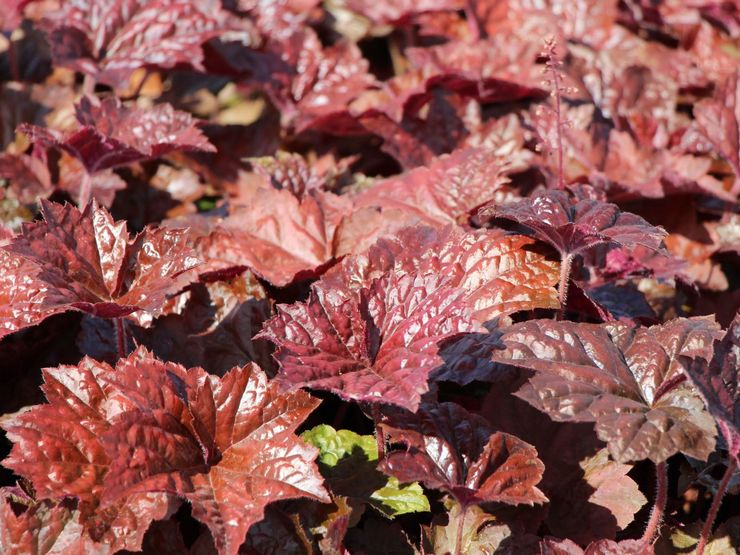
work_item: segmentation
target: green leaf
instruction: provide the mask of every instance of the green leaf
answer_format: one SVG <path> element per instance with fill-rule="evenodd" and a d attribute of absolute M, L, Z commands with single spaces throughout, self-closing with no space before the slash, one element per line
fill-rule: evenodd
<path fill-rule="evenodd" d="M 377 470 L 376 465 L 378 458 L 377 444 L 373 435 L 361 435 L 349 430 L 336 430 L 328 425 L 320 425 L 301 434 L 301 438 L 320 450 L 319 459 L 321 473 L 326 479 L 334 495 L 346 496 L 374 506 L 389 518 L 409 513 L 430 511 L 429 503 L 418 481 L 404 486 L 394 477 L 387 477 Z"/>
<path fill-rule="evenodd" d="M 389 477 L 387 485 L 375 491 L 371 496 L 371 500 L 375 501 L 374 505 L 386 515 L 392 517 L 415 512 L 426 512 L 430 511 L 429 501 L 424 494 L 422 488 L 417 482 L 404 486 L 399 483 L 398 479 L 394 477 Z"/>
<path fill-rule="evenodd" d="M 374 461 L 378 459 L 377 444 L 375 438 L 371 435 L 360 435 L 349 430 L 335 430 L 332 426 L 321 424 L 301 434 L 302 438 L 320 450 L 319 461 L 330 468 L 336 466 L 339 460 L 352 454 L 358 447 L 368 461 Z"/>

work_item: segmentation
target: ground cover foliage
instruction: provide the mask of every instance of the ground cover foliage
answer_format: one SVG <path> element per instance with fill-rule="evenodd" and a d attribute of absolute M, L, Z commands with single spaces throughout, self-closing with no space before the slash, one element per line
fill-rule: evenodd
<path fill-rule="evenodd" d="M 740 547 L 738 370 L 740 361 L 740 10 L 733 1 L 519 0 L 1 0 L 0 19 L 0 427 L 3 431 L 0 495 L 0 552 L 7 554 L 484 554 L 732 554 Z"/>

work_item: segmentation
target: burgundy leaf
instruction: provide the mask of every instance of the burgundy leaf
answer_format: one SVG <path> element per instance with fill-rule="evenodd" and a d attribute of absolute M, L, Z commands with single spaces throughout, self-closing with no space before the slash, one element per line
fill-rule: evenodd
<path fill-rule="evenodd" d="M 107 211 L 92 204 L 81 212 L 71 205 L 62 206 L 42 200 L 41 207 L 44 221 L 24 225 L 22 232 L 3 248 L 3 256 L 11 262 L 0 268 L 2 295 L 32 303 L 30 310 L 24 314 L 8 315 L 2 327 L 9 332 L 37 323 L 50 314 L 66 310 L 78 310 L 103 317 L 122 317 L 137 311 L 144 311 L 136 317 L 143 321 L 159 312 L 168 296 L 179 292 L 193 277 L 192 269 L 199 263 L 193 252 L 186 244 L 185 231 L 149 228 L 132 239 L 128 235 L 125 222 L 115 222 Z M 19 276 L 21 268 L 27 269 Z"/>
<path fill-rule="evenodd" d="M 135 107 L 126 107 L 115 97 L 109 97 L 98 103 L 85 96 L 76 107 L 77 119 L 80 125 L 76 130 L 63 134 L 53 130 L 25 124 L 18 128 L 43 146 L 60 148 L 79 160 L 90 174 L 103 170 L 160 157 L 176 150 L 213 152 L 214 148 L 197 127 L 189 114 L 175 110 L 168 104 L 161 104 L 147 110 Z"/>
<path fill-rule="evenodd" d="M 265 374 L 254 365 L 231 369 L 221 380 L 197 368 L 187 370 L 181 366 L 156 360 L 140 349 L 118 365 L 115 372 L 109 372 L 102 378 L 133 408 L 118 415 L 101 439 L 112 465 L 105 479 L 105 501 L 111 503 L 124 496 L 140 492 L 160 491 L 176 493 L 191 501 L 193 517 L 209 526 L 219 553 L 236 554 L 250 526 L 263 518 L 265 506 L 272 501 L 301 497 L 330 501 L 314 462 L 318 452 L 300 440 L 293 432 L 320 403 L 304 392 L 280 394 L 276 383 L 269 383 Z"/>
<path fill-rule="evenodd" d="M 616 205 L 589 198 L 583 198 L 581 190 L 572 195 L 562 191 L 550 191 L 501 207 L 487 207 L 482 210 L 482 214 L 510 220 L 529 228 L 535 237 L 552 245 L 564 256 L 579 254 L 599 244 L 629 247 L 642 246 L 655 250 L 660 248 L 661 241 L 666 234 L 664 230 L 651 225 L 641 217 L 628 212 L 622 212 Z"/>
<path fill-rule="evenodd" d="M 705 318 L 674 319 L 667 324 L 645 328 L 635 328 L 618 323 L 596 325 L 534 320 L 512 326 L 502 335 L 507 350 L 494 352 L 494 359 L 537 371 L 517 395 L 558 421 L 579 422 L 595 422 L 599 438 L 607 442 L 611 455 L 619 462 L 636 461 L 647 458 L 660 463 L 677 452 L 705 460 L 714 447 L 713 424 L 693 389 L 682 379 L 686 363 L 681 356 L 710 360 L 713 340 L 719 335 L 719 328 L 713 320 Z"/>
<path fill-rule="evenodd" d="M 737 460 L 740 455 L 740 403 L 738 385 L 738 372 L 740 368 L 740 316 L 736 316 L 721 342 L 715 343 L 713 356 L 710 362 L 703 358 L 683 359 L 684 371 L 697 388 L 705 401 L 708 410 L 715 419 L 731 455 Z"/>
<path fill-rule="evenodd" d="M 343 215 L 349 212 L 350 205 L 347 199 L 325 192 L 315 190 L 307 192 L 302 198 L 296 197 L 290 190 L 256 186 L 245 189 L 244 199 L 245 205 L 235 207 L 230 214 L 211 234 L 200 241 L 198 248 L 208 262 L 204 270 L 220 270 L 230 267 L 248 267 L 258 275 L 277 286 L 286 286 L 295 280 L 320 273 L 321 267 L 330 262 L 334 255 L 333 243 L 335 230 Z"/>
<path fill-rule="evenodd" d="M 49 316 L 64 311 L 64 307 L 48 307 L 43 305 L 48 293 L 48 286 L 38 278 L 39 269 L 33 262 L 13 255 L 0 248 L 0 339 L 4 336 L 29 326 L 33 326 Z"/>
<path fill-rule="evenodd" d="M 477 327 L 463 301 L 461 291 L 447 284 L 446 279 L 430 274 L 410 274 L 391 272 L 357 291 L 340 285 L 318 283 L 313 287 L 307 302 L 278 306 L 278 314 L 266 323 L 259 337 L 267 338 L 278 346 L 275 356 L 280 366 L 279 379 L 294 386 L 328 390 L 345 399 L 375 403 L 393 404 L 415 410 L 428 387 L 428 375 L 443 362 L 438 353 L 438 341 L 462 332 L 475 331 Z"/>
<path fill-rule="evenodd" d="M 203 53 L 200 45 L 226 30 L 225 16 L 219 2 L 184 0 L 159 0 L 155 3 L 143 0 L 82 0 L 75 2 L 64 2 L 59 10 L 47 11 L 44 23 L 53 50 L 56 63 L 92 76 L 98 81 L 116 87 L 124 87 L 132 73 L 139 68 L 172 68 L 182 63 L 203 70 Z"/>
<path fill-rule="evenodd" d="M 511 435 L 499 432 L 492 433 L 484 419 L 469 413 L 455 403 L 441 403 L 434 406 L 422 406 L 416 414 L 391 416 L 388 422 L 379 424 L 390 442 L 403 444 L 403 449 L 390 451 L 380 463 L 381 470 L 398 478 L 401 482 L 422 481 L 427 487 L 448 492 L 464 505 L 486 502 L 498 502 L 510 504 L 539 504 L 548 500 L 535 485 L 541 480 L 544 467 L 532 446 Z"/>

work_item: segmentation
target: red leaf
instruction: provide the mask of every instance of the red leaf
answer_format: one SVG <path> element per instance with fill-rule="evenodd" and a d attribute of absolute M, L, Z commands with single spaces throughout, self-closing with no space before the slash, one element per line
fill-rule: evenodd
<path fill-rule="evenodd" d="M 619 462 L 637 461 L 647 458 L 660 463 L 677 452 L 705 460 L 714 448 L 713 425 L 693 389 L 683 382 L 684 361 L 680 357 L 711 359 L 711 344 L 719 333 L 719 326 L 709 318 L 674 319 L 665 325 L 646 328 L 633 328 L 625 324 L 612 323 L 598 325 L 534 320 L 511 326 L 502 337 L 508 349 L 494 353 L 494 359 L 537 371 L 517 395 L 557 421 L 580 422 L 595 422 L 599 438 L 607 442 L 611 455 Z"/>
<path fill-rule="evenodd" d="M 124 87 L 134 70 L 141 68 L 172 68 L 180 64 L 186 64 L 203 71 L 201 44 L 225 31 L 225 16 L 218 2 L 184 0 L 159 0 L 155 2 L 144 0 L 82 0 L 74 3 L 64 2 L 59 10 L 45 12 L 44 24 L 53 48 L 56 63 L 92 76 L 98 81 L 116 87 Z"/>
<path fill-rule="evenodd" d="M 577 190 L 571 195 L 564 191 L 555 191 L 551 190 L 521 201 L 500 207 L 489 207 L 482 209 L 481 214 L 510 220 L 527 227 L 537 238 L 553 245 L 563 257 L 581 253 L 597 245 L 602 244 L 629 247 L 642 246 L 655 250 L 660 248 L 661 241 L 666 234 L 665 230 L 651 225 L 641 217 L 628 212 L 622 212 L 616 205 L 585 197 L 581 190 Z"/>
<path fill-rule="evenodd" d="M 32 140 L 48 147 L 58 147 L 81 161 L 88 173 L 92 174 L 99 171 L 150 159 L 158 158 L 176 150 L 214 152 L 214 148 L 197 127 L 189 114 L 175 110 L 168 104 L 160 104 L 150 109 L 124 106 L 116 97 L 108 97 L 98 104 L 88 97 L 83 97 L 76 109 L 76 115 L 80 126 L 77 130 L 64 134 L 48 129 L 26 124 L 21 125 L 19 129 L 30 136 Z"/>
<path fill-rule="evenodd" d="M 735 174 L 735 184 L 732 191 L 736 196 L 740 191 L 740 74 L 736 71 L 734 76 L 729 77 L 718 89 L 714 99 L 700 101 L 694 108 L 694 114 L 700 132 L 727 161 L 732 167 Z"/>
<path fill-rule="evenodd" d="M 351 0 L 347 3 L 349 8 L 361 14 L 379 24 L 387 24 L 391 23 L 402 24 L 415 15 L 427 12 L 454 10 L 463 7 L 463 2 L 459 0 L 383 0 L 370 3 L 360 0 Z"/>
<path fill-rule="evenodd" d="M 26 327 L 37 324 L 47 317 L 64 310 L 63 307 L 52 308 L 43 306 L 48 292 L 48 287 L 38 279 L 39 268 L 32 262 L 13 255 L 0 248 L 0 338 Z"/>
<path fill-rule="evenodd" d="M 542 46 L 535 41 L 521 39 L 512 35 L 500 35 L 474 42 L 454 41 L 432 47 L 407 49 L 406 53 L 413 65 L 429 74 L 434 74 L 427 82 L 428 87 L 439 86 L 479 100 L 486 103 L 517 100 L 530 97 L 542 97 L 546 94 L 542 87 L 541 68 L 535 64 Z M 490 56 L 491 51 L 496 51 L 496 56 Z"/>
<path fill-rule="evenodd" d="M 429 274 L 407 274 L 394 272 L 387 274 L 356 292 L 345 286 L 319 283 L 314 286 L 307 302 L 278 306 L 278 314 L 266 323 L 259 337 L 268 338 L 279 347 L 275 356 L 280 366 L 278 378 L 295 386 L 329 390 L 345 399 L 375 403 L 395 404 L 415 411 L 422 395 L 428 390 L 427 380 L 430 372 L 443 363 L 437 352 L 439 341 L 461 332 L 477 330 L 462 300 L 461 291 L 449 286 L 444 278 Z"/>
<path fill-rule="evenodd" d="M 287 189 L 278 190 L 271 187 L 252 187 L 245 190 L 245 205 L 235 207 L 213 232 L 199 242 L 198 248 L 208 262 L 204 270 L 213 271 L 235 266 L 248 267 L 257 274 L 277 286 L 285 286 L 297 279 L 320 273 L 321 267 L 332 260 L 334 255 L 333 243 L 335 230 L 342 216 L 348 212 L 350 205 L 346 198 L 316 190 L 309 191 L 300 199 Z"/>
<path fill-rule="evenodd" d="M 492 200 L 502 193 L 508 180 L 504 174 L 507 168 L 506 160 L 495 151 L 481 147 L 460 150 L 437 158 L 426 167 L 419 167 L 403 174 L 380 181 L 354 198 L 355 212 L 339 229 L 336 241 L 339 246 L 338 254 L 361 252 L 385 232 L 399 230 L 399 220 L 401 227 L 419 222 L 435 225 L 464 222 L 475 209 Z M 368 233 L 368 218 L 373 222 Z"/>
<path fill-rule="evenodd" d="M 8 180 L 10 189 L 14 197 L 26 204 L 34 203 L 40 198 L 46 198 L 52 191 L 51 178 L 45 161 L 34 156 L 22 155 L 5 154 L 0 154 L 0 177 Z"/>
<path fill-rule="evenodd" d="M 499 230 L 465 232 L 459 227 L 450 225 L 443 228 L 432 228 L 423 226 L 409 227 L 392 236 L 378 240 L 366 253 L 346 258 L 341 264 L 328 272 L 327 279 L 340 281 L 353 287 L 361 285 L 366 286 L 374 279 L 389 271 L 429 273 L 447 277 L 449 284 L 465 291 L 464 299 L 473 312 L 473 316 L 482 323 L 495 318 L 512 314 L 519 311 L 558 307 L 557 294 L 553 287 L 560 277 L 557 263 L 546 260 L 542 255 L 527 249 L 533 242 L 522 235 L 509 235 Z"/>
<path fill-rule="evenodd" d="M 715 343 L 713 356 L 710 362 L 702 358 L 690 359 L 683 357 L 682 363 L 686 374 L 696 387 L 705 401 L 708 410 L 717 422 L 718 427 L 726 442 L 730 454 L 737 460 L 740 455 L 740 404 L 738 384 L 738 373 L 740 369 L 740 316 L 736 316 L 721 342 Z"/>
<path fill-rule="evenodd" d="M 380 424 L 390 442 L 404 444 L 404 449 L 390 451 L 380 463 L 381 470 L 396 477 L 402 482 L 422 481 L 427 487 L 448 492 L 464 505 L 472 503 L 493 502 L 530 505 L 544 503 L 547 499 L 535 485 L 541 480 L 544 468 L 533 447 L 511 435 L 499 432 L 492 433 L 485 420 L 469 413 L 455 403 L 441 403 L 434 406 L 420 408 L 417 414 L 410 414 L 391 416 L 388 422 Z"/>
<path fill-rule="evenodd" d="M 181 230 L 157 229 L 149 228 L 132 239 L 128 235 L 125 222 L 115 222 L 107 211 L 92 204 L 81 212 L 71 205 L 62 206 L 42 200 L 41 207 L 44 221 L 24 225 L 22 232 L 3 248 L 4 257 L 12 262 L 0 268 L 0 294 L 33 304 L 28 313 L 6 317 L 2 325 L 8 333 L 36 323 L 53 313 L 75 309 L 102 317 L 122 317 L 137 311 L 143 311 L 137 318 L 145 319 L 157 314 L 168 296 L 180 291 L 193 278 L 191 269 L 199 263 L 186 243 L 186 233 Z M 21 268 L 25 269 L 23 276 L 17 275 Z"/>
<path fill-rule="evenodd" d="M 176 364 L 160 362 L 141 349 L 117 365 L 116 372 L 108 372 L 104 378 L 133 408 L 118 415 L 101 440 L 111 460 L 110 472 L 105 477 L 105 498 L 109 504 L 122 496 L 140 492 L 162 491 L 176 493 L 192 502 L 192 515 L 208 526 L 220 553 L 236 554 L 250 526 L 262 519 L 265 506 L 272 501 L 301 497 L 330 501 L 314 462 L 318 451 L 300 440 L 293 432 L 320 403 L 301 391 L 283 395 L 255 365 L 232 369 L 221 379 L 207 374 L 200 368 L 186 369 Z"/>
<path fill-rule="evenodd" d="M 171 511 L 171 500 L 164 494 L 144 493 L 125 497 L 107 508 L 101 507 L 100 502 L 104 491 L 103 480 L 109 469 L 109 460 L 100 441 L 102 436 L 110 427 L 109 420 L 116 414 L 131 407 L 102 381 L 105 373 L 114 371 L 109 365 L 86 358 L 78 365 L 44 369 L 45 382 L 43 389 L 49 403 L 35 406 L 28 410 L 5 419 L 2 425 L 14 445 L 10 455 L 2 464 L 30 480 L 39 498 L 51 499 L 77 498 L 81 529 L 78 533 L 91 540 L 111 545 L 112 549 L 139 549 L 145 532 L 152 520 L 163 518 Z"/>
<path fill-rule="evenodd" d="M 305 26 L 293 33 L 284 40 L 277 41 L 274 48 L 279 50 L 282 59 L 290 69 L 286 74 L 276 71 L 269 78 L 277 82 L 267 88 L 274 101 L 283 111 L 283 125 L 293 127 L 297 133 L 313 127 L 341 131 L 341 125 L 335 130 L 336 123 L 341 121 L 341 115 L 347 113 L 347 105 L 361 93 L 375 84 L 375 79 L 368 71 L 368 64 L 355 44 L 348 42 L 339 42 L 325 49 L 314 32 Z"/>
<path fill-rule="evenodd" d="M 15 495 L 12 488 L 4 488 L 0 502 L 0 550 L 6 555 L 44 555 L 48 553 L 63 555 L 91 552 L 95 547 L 92 541 L 81 534 L 82 530 L 77 520 L 78 516 L 68 502 L 56 504 L 48 501 L 35 502 Z"/>

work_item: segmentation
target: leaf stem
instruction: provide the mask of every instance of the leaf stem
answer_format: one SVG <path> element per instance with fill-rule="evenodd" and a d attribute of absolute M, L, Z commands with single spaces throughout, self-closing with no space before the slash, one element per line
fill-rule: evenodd
<path fill-rule="evenodd" d="M 562 320 L 564 317 L 566 312 L 568 295 L 569 283 L 574 254 L 570 253 L 561 258 L 560 278 L 558 291 L 560 306 L 560 310 L 558 318 Z"/>
<path fill-rule="evenodd" d="M 467 504 L 463 504 L 461 507 L 461 512 L 458 526 L 456 531 L 456 535 L 454 555 L 462 555 L 462 541 L 464 529 L 464 523 L 467 511 Z"/>
<path fill-rule="evenodd" d="M 728 485 L 736 467 L 737 463 L 735 458 L 731 456 L 725 472 L 720 482 L 702 530 L 699 542 L 697 546 L 696 555 L 703 555 L 704 550 L 712 533 L 714 523 L 721 504 L 722 499 L 726 491 Z"/>
<path fill-rule="evenodd" d="M 82 90 L 82 94 L 86 96 L 90 96 L 94 95 L 96 84 L 95 78 L 91 75 L 86 73 L 83 79 Z"/>
<path fill-rule="evenodd" d="M 123 317 L 114 318 L 116 336 L 117 346 L 117 351 L 119 359 L 126 357 L 126 338 L 125 323 Z"/>
<path fill-rule="evenodd" d="M 667 464 L 666 461 L 656 464 L 656 493 L 655 500 L 646 529 L 642 537 L 642 542 L 647 545 L 652 544 L 657 537 L 664 513 L 667 500 Z"/>

